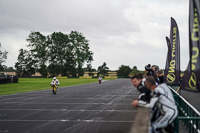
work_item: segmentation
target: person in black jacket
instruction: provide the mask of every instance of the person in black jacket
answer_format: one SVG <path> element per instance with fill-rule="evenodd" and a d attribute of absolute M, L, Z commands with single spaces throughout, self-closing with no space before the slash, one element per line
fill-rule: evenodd
<path fill-rule="evenodd" d="M 151 91 L 148 89 L 146 87 L 144 83 L 144 81 L 140 76 L 140 79 L 138 75 L 136 75 L 132 77 L 131 80 L 132 83 L 135 88 L 137 88 L 137 89 L 140 93 L 139 97 L 138 95 L 138 100 L 142 100 L 148 102 L 150 101 L 150 97 Z"/>
<path fill-rule="evenodd" d="M 156 73 L 151 69 L 151 65 L 149 64 L 145 66 L 146 76 L 153 76 L 155 79 L 157 84 L 159 84 L 159 83 Z"/>
<path fill-rule="evenodd" d="M 164 77 L 163 72 L 164 71 L 160 70 L 158 72 L 158 77 L 160 84 L 163 83 L 164 83 Z"/>

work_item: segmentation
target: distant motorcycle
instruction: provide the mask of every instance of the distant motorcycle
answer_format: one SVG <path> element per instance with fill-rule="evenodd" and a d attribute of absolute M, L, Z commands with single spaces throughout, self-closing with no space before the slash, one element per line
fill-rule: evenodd
<path fill-rule="evenodd" d="M 102 80 L 102 77 L 99 77 L 98 80 L 99 80 L 99 84 L 101 84 Z"/>
<path fill-rule="evenodd" d="M 56 95 L 57 89 L 57 84 L 54 82 L 52 82 L 51 85 L 51 89 L 54 95 L 55 93 Z"/>

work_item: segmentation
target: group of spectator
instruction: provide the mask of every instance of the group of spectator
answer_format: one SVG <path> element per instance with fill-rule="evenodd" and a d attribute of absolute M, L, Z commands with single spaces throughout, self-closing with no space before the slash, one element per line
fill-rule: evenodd
<path fill-rule="evenodd" d="M 157 83 L 164 83 L 164 78 L 163 71 L 161 70 L 159 70 L 158 66 L 154 65 L 151 66 L 150 64 L 146 65 L 145 68 L 146 73 L 145 77 L 148 76 L 153 76 L 156 80 Z"/>
<path fill-rule="evenodd" d="M 164 82 L 163 70 L 159 70 L 159 68 L 155 65 L 152 66 L 149 64 L 145 66 L 145 75 L 144 75 L 140 73 L 132 77 L 131 80 L 133 85 L 140 93 L 138 97 L 138 98 L 133 100 L 132 104 L 134 107 L 141 106 L 145 107 L 150 108 L 151 112 L 151 127 L 152 133 L 162 133 L 163 129 L 165 131 L 163 132 L 173 133 L 173 128 L 172 123 L 175 119 L 177 117 L 178 113 L 177 107 L 171 91 L 168 86 Z"/>

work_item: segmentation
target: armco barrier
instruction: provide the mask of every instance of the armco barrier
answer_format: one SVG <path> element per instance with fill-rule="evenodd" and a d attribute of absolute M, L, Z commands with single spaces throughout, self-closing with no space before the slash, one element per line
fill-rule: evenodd
<path fill-rule="evenodd" d="M 18 83 L 18 77 L 14 77 L 16 76 L 12 77 L 14 76 L 10 77 L 4 78 L 0 78 L 0 84 L 14 83 Z"/>
<path fill-rule="evenodd" d="M 199 130 L 200 122 L 199 124 L 200 119 L 200 115 L 199 111 L 198 111 L 188 102 L 180 95 L 175 91 L 177 87 L 175 86 L 171 86 L 171 89 L 175 100 L 179 110 L 179 114 L 175 121 L 174 125 L 175 129 L 175 133 L 179 133 L 179 124 L 181 120 L 184 124 L 188 132 L 189 133 L 200 133 L 200 128 Z"/>
<path fill-rule="evenodd" d="M 126 78 L 123 76 L 117 76 L 117 78 Z"/>
<path fill-rule="evenodd" d="M 58 79 L 67 79 L 69 77 L 63 76 L 61 77 L 55 77 Z"/>
<path fill-rule="evenodd" d="M 72 76 L 74 77 L 67 76 L 67 78 L 79 78 L 79 76 Z"/>

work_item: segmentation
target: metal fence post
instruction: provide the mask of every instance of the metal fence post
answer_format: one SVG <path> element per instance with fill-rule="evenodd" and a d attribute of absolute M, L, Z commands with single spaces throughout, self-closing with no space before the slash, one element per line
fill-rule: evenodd
<path fill-rule="evenodd" d="M 177 118 L 175 119 L 174 128 L 174 133 L 179 133 L 179 118 Z"/>

